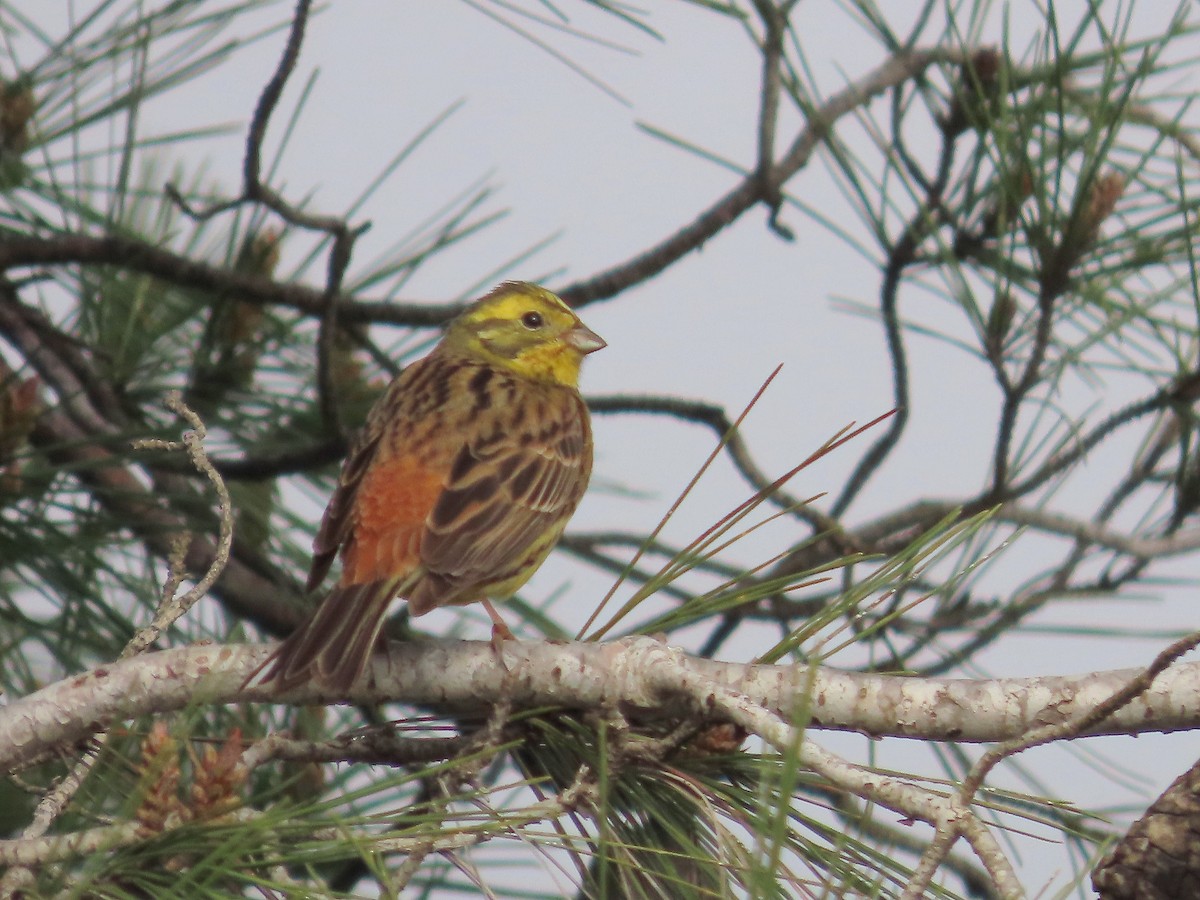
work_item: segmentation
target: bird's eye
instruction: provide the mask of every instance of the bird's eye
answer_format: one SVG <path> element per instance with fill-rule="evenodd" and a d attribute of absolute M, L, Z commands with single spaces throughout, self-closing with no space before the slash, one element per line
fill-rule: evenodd
<path fill-rule="evenodd" d="M 535 330 L 541 328 L 544 323 L 544 319 L 541 313 L 535 311 L 525 312 L 521 319 L 522 324 L 527 328 L 531 330 Z"/>

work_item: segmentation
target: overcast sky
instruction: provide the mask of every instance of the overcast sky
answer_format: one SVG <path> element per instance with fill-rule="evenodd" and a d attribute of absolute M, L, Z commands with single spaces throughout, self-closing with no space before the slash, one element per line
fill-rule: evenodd
<path fill-rule="evenodd" d="M 475 239 L 431 262 L 401 293 L 402 298 L 441 302 L 504 277 L 541 278 L 558 287 L 621 262 L 680 227 L 737 181 L 736 174 L 640 131 L 643 122 L 749 168 L 755 152 L 759 57 L 739 25 L 685 2 L 647 1 L 647 20 L 664 42 L 577 3 L 561 3 L 575 26 L 623 46 L 618 50 L 530 25 L 536 35 L 605 82 L 617 99 L 484 13 L 498 8 L 483 0 L 478 9 L 466 3 L 333 3 L 314 19 L 301 58 L 301 75 L 320 69 L 309 103 L 274 183 L 294 199 L 311 194 L 314 210 L 340 214 L 396 152 L 454 104 L 462 104 L 357 215 L 374 223 L 356 253 L 367 264 L 467 186 L 484 181 L 497 189 L 486 209 L 511 209 L 510 215 Z M 783 216 L 797 237 L 791 244 L 768 234 L 759 210 L 664 275 L 616 299 L 584 309 L 583 318 L 610 343 L 586 362 L 584 392 L 668 394 L 719 402 L 735 413 L 779 362 L 784 370 L 744 430 L 764 470 L 778 475 L 852 420 L 865 421 L 890 408 L 891 382 L 879 324 L 847 312 L 840 300 L 877 304 L 878 268 L 791 208 Z M 999 394 L 984 368 L 941 342 L 912 338 L 914 420 L 887 476 L 870 485 L 850 518 L 854 522 L 919 495 L 952 496 L 977 490 L 983 473 L 970 451 L 989 446 Z M 650 528 L 714 444 L 698 427 L 624 415 L 597 419 L 595 487 L 576 519 L 577 528 Z M 148 131 L 223 122 L 244 125 L 283 42 L 279 35 L 187 89 L 195 103 L 154 104 L 147 115 Z M 1034 636 L 1008 641 L 981 659 L 988 675 L 1035 675 L 1145 664 L 1158 647 L 1149 641 L 1093 642 Z M 793 18 L 822 87 L 831 92 L 884 58 L 833 0 L 803 0 Z M 1102 750 L 1138 770 L 1153 756 L 1163 759 L 1149 775 L 1155 792 L 1199 755 L 1194 735 L 1104 741 Z M 1052 789 L 1087 803 L 1101 790 L 1115 802 L 1138 803 L 1139 795 L 1093 778 L 1063 749 L 1030 754 Z M 748 486 L 720 464 L 668 535 L 684 541 L 748 494 Z M 820 161 L 789 183 L 791 192 L 863 235 Z M 1064 884 L 1063 849 L 1017 838 L 1027 885 Z M 1034 3 L 995 4 L 983 42 L 999 42 L 1002 16 L 1010 18 L 1010 43 L 1021 55 L 1039 18 Z M 800 496 L 837 488 L 866 443 L 804 472 L 791 489 Z M 240 173 L 241 135 L 203 145 L 212 177 L 232 190 Z M 526 589 L 529 599 L 548 596 L 579 570 L 556 562 L 547 566 Z M 1184 627 L 1196 606 L 1190 596 L 1150 607 L 1162 627 Z M 952 330 L 961 325 L 937 319 L 946 304 L 912 292 L 907 314 Z M 853 736 L 820 735 L 821 743 L 864 762 L 868 744 Z M 1161 27 L 1175 4 L 1143 2 L 1144 28 Z M 1130 617 L 1127 603 L 1097 603 L 1097 625 Z M 516 268 L 502 267 L 526 248 L 555 235 L 555 241 Z M 905 0 L 881 4 L 892 15 L 911 17 L 921 4 Z M 889 749 L 875 760 L 901 766 L 912 754 Z M 800 120 L 788 114 L 778 144 L 788 145 Z M 766 536 L 744 560 L 783 548 Z M 724 658 L 749 658 L 760 648 L 730 645 Z M 1079 614 L 1049 611 L 1038 621 L 1076 621 Z M 1060 21 L 1073 21 L 1078 3 L 1058 3 Z M 304 77 L 297 77 L 284 102 L 295 102 Z M 278 140 L 285 116 L 278 116 L 268 146 Z"/>

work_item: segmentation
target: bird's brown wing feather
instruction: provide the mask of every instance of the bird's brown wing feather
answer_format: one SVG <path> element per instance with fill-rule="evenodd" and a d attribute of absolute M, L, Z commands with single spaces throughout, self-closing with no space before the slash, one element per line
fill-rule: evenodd
<path fill-rule="evenodd" d="M 444 365 L 435 354 L 410 365 L 390 385 L 385 396 L 375 403 L 366 422 L 350 448 L 335 489 L 326 508 L 313 547 L 313 557 L 306 589 L 311 592 L 324 580 L 338 552 L 355 537 L 361 512 L 358 498 L 365 478 L 376 488 L 387 480 L 380 477 L 380 467 L 389 465 L 401 432 L 420 422 L 434 402 L 429 389 L 430 383 L 446 379 L 438 370 Z M 428 511 L 427 507 L 414 513 L 417 522 L 422 521 Z"/>
<path fill-rule="evenodd" d="M 482 430 L 461 448 L 448 472 L 443 491 L 429 514 L 419 556 L 426 575 L 407 595 L 412 613 L 417 616 L 436 606 L 483 598 L 490 589 L 514 578 L 553 543 L 583 495 L 592 468 L 586 409 L 577 392 L 564 388 L 547 389 L 544 406 L 535 419 L 538 427 L 512 427 L 512 423 L 500 422 L 498 428 Z"/>
<path fill-rule="evenodd" d="M 352 527 L 352 514 L 355 499 L 363 477 L 373 459 L 382 433 L 382 429 L 375 429 L 374 433 L 365 427 L 352 447 L 343 466 L 338 483 L 325 510 L 319 530 L 313 544 L 313 558 L 306 584 L 306 590 L 311 591 L 317 588 L 325 578 L 339 549 L 348 538 Z"/>

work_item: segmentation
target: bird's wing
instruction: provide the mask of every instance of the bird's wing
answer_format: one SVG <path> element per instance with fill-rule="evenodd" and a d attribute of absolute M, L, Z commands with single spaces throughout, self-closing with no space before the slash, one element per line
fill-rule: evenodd
<path fill-rule="evenodd" d="M 499 417 L 491 428 L 482 428 L 460 448 L 448 471 L 444 487 L 427 518 L 420 548 L 421 563 L 426 575 L 407 597 L 414 616 L 443 604 L 478 599 L 490 589 L 530 573 L 559 534 L 583 495 L 591 471 L 591 444 L 586 408 L 577 392 L 566 388 L 549 392 L 534 419 Z"/>
<path fill-rule="evenodd" d="M 312 591 L 321 584 L 328 572 L 338 551 L 349 535 L 352 524 L 351 512 L 364 474 L 367 470 L 378 446 L 381 433 L 365 427 L 351 448 L 341 472 L 338 483 L 325 510 L 319 530 L 313 544 L 313 557 L 307 582 L 306 589 Z"/>
<path fill-rule="evenodd" d="M 397 558 L 390 568 L 382 557 L 397 554 L 392 547 L 385 554 L 383 545 L 414 544 L 407 564 L 415 564 L 421 526 L 439 494 L 449 460 L 447 452 L 439 455 L 436 440 L 439 425 L 429 415 L 432 406 L 429 384 L 438 380 L 437 368 L 428 357 L 413 364 L 391 383 L 385 395 L 375 404 L 349 452 L 315 538 L 307 589 L 313 590 L 324 580 L 339 550 L 345 550 L 349 564 L 357 549 L 363 560 L 378 560 L 379 565 L 355 574 L 347 564 L 341 583 L 356 583 L 403 574 L 404 560 Z"/>

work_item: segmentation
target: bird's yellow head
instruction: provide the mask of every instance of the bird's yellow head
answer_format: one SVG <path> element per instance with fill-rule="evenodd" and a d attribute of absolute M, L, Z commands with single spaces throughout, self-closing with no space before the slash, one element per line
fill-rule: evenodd
<path fill-rule="evenodd" d="M 470 306 L 449 325 L 442 343 L 449 349 L 479 357 L 529 378 L 576 387 L 583 356 L 607 346 L 605 341 L 585 326 L 574 312 L 556 295 L 534 284 L 523 282 L 505 282 Z"/>

